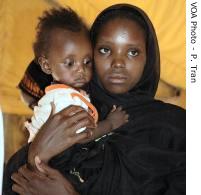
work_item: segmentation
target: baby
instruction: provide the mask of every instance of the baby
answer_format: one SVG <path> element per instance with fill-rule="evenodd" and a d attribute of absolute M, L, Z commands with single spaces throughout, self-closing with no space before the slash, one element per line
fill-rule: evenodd
<path fill-rule="evenodd" d="M 92 49 L 89 37 L 89 32 L 87 27 L 80 17 L 75 12 L 69 8 L 61 8 L 57 9 L 53 9 L 48 12 L 46 11 L 40 19 L 37 29 L 36 41 L 34 45 L 34 50 L 35 56 L 43 71 L 47 74 L 51 74 L 53 78 L 53 83 L 45 89 L 46 94 L 39 100 L 38 105 L 34 107 L 34 114 L 31 119 L 31 122 L 25 122 L 25 126 L 28 130 L 30 134 L 28 142 L 31 142 L 41 127 L 48 119 L 52 110 L 52 103 L 55 105 L 54 114 L 67 107 L 70 105 L 75 105 L 83 107 L 93 117 L 96 127 L 93 132 L 93 136 L 89 139 L 96 139 L 106 134 L 119 127 L 128 121 L 128 115 L 119 106 L 118 108 L 114 107 L 105 120 L 97 123 L 98 120 L 98 114 L 96 108 L 91 104 L 87 93 L 83 90 L 92 77 Z M 80 133 L 87 128 L 81 128 L 75 133 Z"/>

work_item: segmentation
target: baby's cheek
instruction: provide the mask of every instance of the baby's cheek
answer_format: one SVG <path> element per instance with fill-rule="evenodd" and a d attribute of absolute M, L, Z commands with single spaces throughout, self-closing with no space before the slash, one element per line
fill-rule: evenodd
<path fill-rule="evenodd" d="M 86 74 L 87 80 L 90 81 L 92 77 L 92 71 L 93 70 L 89 69 Z"/>

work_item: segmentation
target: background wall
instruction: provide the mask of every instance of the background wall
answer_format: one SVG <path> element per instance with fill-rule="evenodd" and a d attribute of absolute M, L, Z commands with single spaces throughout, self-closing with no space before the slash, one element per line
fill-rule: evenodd
<path fill-rule="evenodd" d="M 68 5 L 80 14 L 90 26 L 97 15 L 100 11 L 109 6 L 116 3 L 129 3 L 138 6 L 147 12 L 155 27 L 158 37 L 161 55 L 161 79 L 158 91 L 157 92 L 157 98 L 185 107 L 185 91 L 186 87 L 185 82 L 185 0 L 143 0 L 109 0 L 55 0 L 0 0 L 0 81 L 1 85 L 0 90 L 0 104 L 4 113 L 4 119 L 6 122 L 6 136 L 7 152 L 8 156 L 21 146 L 20 140 L 25 136 L 22 130 L 24 115 L 28 115 L 32 112 L 21 102 L 19 93 L 16 87 L 22 76 L 29 62 L 33 59 L 32 44 L 35 39 L 35 28 L 38 21 L 38 18 L 44 10 L 61 5 L 63 6 Z M 12 147 L 7 145 L 12 144 Z"/>

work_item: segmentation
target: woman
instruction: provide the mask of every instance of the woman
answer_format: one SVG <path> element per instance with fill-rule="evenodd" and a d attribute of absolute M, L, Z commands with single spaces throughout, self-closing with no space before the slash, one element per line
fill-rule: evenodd
<path fill-rule="evenodd" d="M 95 143 L 92 142 L 84 146 L 76 144 L 81 140 L 75 137 L 70 141 L 66 141 L 64 145 L 53 148 L 56 143 L 64 143 L 59 135 L 63 129 L 66 129 L 67 137 L 72 134 L 72 129 L 67 121 L 71 121 L 73 117 L 79 120 L 81 113 L 75 107 L 64 110 L 51 118 L 41 130 L 42 134 L 38 136 L 31 145 L 29 149 L 29 163 L 34 164 L 34 158 L 37 154 L 43 162 L 49 162 L 50 166 L 60 171 L 73 185 L 80 194 L 128 195 L 139 194 L 147 195 L 166 194 L 185 194 L 185 111 L 178 107 L 155 100 L 153 99 L 158 85 L 160 64 L 158 45 L 154 29 L 147 15 L 141 10 L 134 6 L 125 4 L 111 6 L 99 14 L 94 23 L 91 29 L 92 42 L 94 46 L 95 76 L 90 86 L 92 99 L 100 114 L 101 119 L 104 119 L 111 109 L 112 105 L 121 105 L 129 115 L 129 122 L 125 125 L 115 130 L 115 133 L 104 138 Z M 38 181 L 37 177 L 31 171 L 27 174 L 28 169 L 23 168 L 19 171 L 24 177 L 14 175 L 14 180 L 18 183 L 16 191 L 17 193 L 31 185 L 30 177 L 34 178 Z M 25 160 L 14 167 L 11 172 L 16 171 L 18 167 L 28 162 Z M 46 132 L 57 132 L 50 138 Z M 47 167 L 42 163 L 45 173 L 48 175 Z M 63 194 L 74 194 L 75 190 L 72 193 L 66 190 Z M 73 116 L 69 116 L 71 111 L 76 112 Z M 38 189 L 41 184 L 36 184 L 34 188 Z M 62 178 L 58 190 L 64 182 Z M 46 194 L 41 189 L 38 194 Z M 10 162 L 10 167 L 14 165 L 11 160 Z M 23 157 L 21 151 L 19 157 Z M 60 180 L 61 175 L 56 179 Z"/>

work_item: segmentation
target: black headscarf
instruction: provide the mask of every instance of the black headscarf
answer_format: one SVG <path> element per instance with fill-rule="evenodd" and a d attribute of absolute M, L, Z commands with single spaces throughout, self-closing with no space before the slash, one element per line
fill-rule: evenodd
<path fill-rule="evenodd" d="M 103 88 L 100 82 L 96 73 L 96 71 L 94 75 L 91 84 L 91 90 L 90 94 L 94 103 L 101 112 L 103 112 L 103 107 L 108 106 L 108 109 L 111 109 L 112 104 L 120 105 L 124 107 L 124 108 L 129 107 L 135 105 L 143 104 L 147 102 L 153 101 L 153 96 L 154 98 L 157 88 L 160 75 L 160 57 L 158 44 L 156 34 L 153 26 L 150 20 L 144 11 L 139 8 L 132 5 L 126 4 L 118 4 L 110 7 L 104 10 L 98 15 L 91 28 L 91 39 L 94 47 L 95 46 L 97 38 L 99 34 L 98 34 L 101 28 L 104 28 L 104 22 L 110 20 L 110 14 L 116 11 L 127 13 L 131 13 L 135 16 L 143 23 L 143 27 L 145 31 L 146 37 L 146 48 L 147 58 L 143 74 L 141 78 L 134 88 L 127 93 L 119 95 L 112 94 Z M 108 111 L 105 110 L 106 114 Z"/>
<path fill-rule="evenodd" d="M 137 7 L 125 4 L 121 4 L 112 6 L 101 12 L 95 21 L 92 27 L 92 37 L 97 26 L 97 21 L 104 15 L 116 9 L 121 9 L 138 14 L 144 21 L 147 25 L 148 33 L 147 46 L 147 61 L 143 75 L 138 84 L 126 94 L 120 95 L 114 95 L 105 90 L 101 85 L 96 73 L 90 86 L 90 91 L 93 102 L 98 109 L 102 120 L 104 119 L 113 105 L 122 105 L 124 109 L 129 115 L 129 122 L 114 131 L 114 134 L 107 136 L 96 142 L 92 142 L 85 145 L 76 145 L 68 149 L 61 154 L 55 157 L 50 161 L 50 165 L 57 169 L 65 175 L 82 195 L 181 195 L 185 195 L 185 110 L 176 106 L 154 100 L 159 77 L 159 54 L 157 41 L 154 29 L 150 21 L 145 13 Z M 4 191 L 8 194 L 16 194 L 11 192 L 12 181 L 10 178 L 11 174 L 27 161 L 27 146 L 12 157 L 7 166 L 4 187 Z"/>

